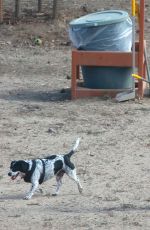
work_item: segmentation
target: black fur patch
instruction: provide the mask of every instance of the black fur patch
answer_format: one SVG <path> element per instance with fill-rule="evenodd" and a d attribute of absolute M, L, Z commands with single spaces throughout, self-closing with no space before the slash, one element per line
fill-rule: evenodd
<path fill-rule="evenodd" d="M 41 159 L 40 159 L 42 163 L 43 168 L 43 172 L 42 172 L 39 180 L 39 184 L 42 184 L 44 180 L 45 174 L 45 162 Z"/>
<path fill-rule="evenodd" d="M 30 183 L 31 182 L 31 178 L 34 171 L 36 167 L 36 161 L 34 160 L 32 160 L 32 167 L 30 171 L 27 171 L 25 176 L 24 179 L 25 182 L 29 182 Z"/>
<path fill-rule="evenodd" d="M 14 161 L 11 163 L 11 167 L 10 167 L 13 172 L 15 172 L 19 171 L 25 173 L 28 171 L 29 165 L 28 163 L 22 160 L 18 161 Z"/>
<path fill-rule="evenodd" d="M 64 161 L 67 166 L 71 169 L 73 170 L 75 168 L 74 164 L 70 161 L 70 156 L 69 158 L 66 154 L 64 157 Z"/>
<path fill-rule="evenodd" d="M 56 173 L 61 170 L 63 166 L 63 162 L 61 160 L 57 160 L 54 164 L 54 174 L 58 174 Z"/>
<path fill-rule="evenodd" d="M 47 157 L 46 158 L 46 159 L 51 160 L 55 159 L 57 156 L 56 155 L 52 155 Z"/>

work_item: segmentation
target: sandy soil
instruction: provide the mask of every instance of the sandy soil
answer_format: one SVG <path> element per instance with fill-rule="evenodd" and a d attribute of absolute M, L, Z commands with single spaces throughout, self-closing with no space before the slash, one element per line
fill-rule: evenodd
<path fill-rule="evenodd" d="M 89 230 L 97 229 L 118 230 L 146 230 L 150 229 L 150 128 L 150 98 L 144 98 L 142 102 L 132 101 L 117 104 L 112 98 L 88 98 L 74 101 L 70 101 L 71 48 L 68 43 L 66 24 L 61 22 L 60 17 L 56 25 L 42 22 L 10 24 L 0 25 L 0 147 L 0 180 L 1 184 L 0 197 L 0 229 L 29 230 L 53 229 L 64 230 L 76 229 Z M 11 160 L 28 159 L 46 156 L 55 153 L 66 153 L 70 148 L 77 137 L 82 137 L 78 152 L 71 159 L 76 165 L 78 174 L 84 189 L 83 195 L 78 194 L 77 186 L 65 175 L 60 195 L 56 197 L 51 196 L 55 188 L 55 178 L 40 186 L 44 193 L 35 195 L 32 199 L 27 201 L 22 199 L 30 186 L 21 180 L 11 182 L 7 175 Z M 33 39 L 36 35 L 41 36 L 43 43 L 42 47 L 34 46 Z M 146 25 L 146 37 L 149 43 L 149 24 L 147 20 Z M 95 1 L 91 9 L 95 9 L 99 2 Z M 150 1 L 147 1 L 147 8 L 150 9 Z M 104 2 L 101 7 L 106 8 Z M 78 8 L 81 5 L 78 0 Z M 148 51 L 150 46 L 148 42 Z"/>

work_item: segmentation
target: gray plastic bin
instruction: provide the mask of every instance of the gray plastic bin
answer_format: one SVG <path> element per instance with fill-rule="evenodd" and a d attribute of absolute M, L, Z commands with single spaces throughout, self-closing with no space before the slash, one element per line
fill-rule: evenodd
<path fill-rule="evenodd" d="M 70 22 L 69 27 L 69 35 L 74 47 L 80 50 L 97 51 L 121 51 L 126 52 L 131 51 L 132 43 L 132 22 L 127 12 L 123 11 L 113 10 L 98 12 L 81 17 Z M 128 89 L 133 87 L 133 81 L 131 77 L 132 68 L 119 67 L 92 67 L 82 66 L 82 70 L 84 81 L 85 87 L 91 88 L 114 89 Z"/>

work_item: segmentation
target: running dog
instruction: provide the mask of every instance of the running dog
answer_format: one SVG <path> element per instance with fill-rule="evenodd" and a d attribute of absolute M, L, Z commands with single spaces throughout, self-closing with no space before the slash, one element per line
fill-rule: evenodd
<path fill-rule="evenodd" d="M 56 178 L 57 184 L 55 193 L 52 195 L 58 195 L 62 182 L 63 175 L 66 173 L 69 177 L 75 181 L 78 187 L 79 192 L 82 193 L 82 187 L 76 173 L 76 169 L 74 165 L 70 160 L 71 156 L 74 154 L 78 147 L 80 140 L 80 138 L 78 138 L 70 152 L 64 155 L 52 155 L 45 158 L 39 159 L 41 158 L 30 160 L 26 160 L 12 161 L 10 166 L 10 170 L 8 174 L 8 176 L 10 176 L 12 180 L 14 180 L 19 176 L 24 179 L 24 181 L 32 184 L 30 189 L 29 191 L 24 198 L 25 199 L 30 199 L 38 188 L 39 184 L 41 184 L 46 181 L 50 179 L 54 176 L 56 176 Z"/>

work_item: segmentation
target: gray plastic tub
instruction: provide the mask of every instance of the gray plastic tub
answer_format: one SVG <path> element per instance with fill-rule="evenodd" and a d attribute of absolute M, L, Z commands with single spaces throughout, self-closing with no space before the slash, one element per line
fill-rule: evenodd
<path fill-rule="evenodd" d="M 113 10 L 107 11 L 99 12 L 87 15 L 74 20 L 70 22 L 69 27 L 69 35 L 74 47 L 80 50 L 95 51 L 121 51 L 126 52 L 131 51 L 132 43 L 132 22 L 127 12 L 123 11 Z M 118 67 L 92 67 L 82 66 L 82 70 L 84 81 L 85 87 L 91 88 L 114 89 L 128 89 L 133 87 L 133 81 L 131 77 L 132 68 Z"/>

